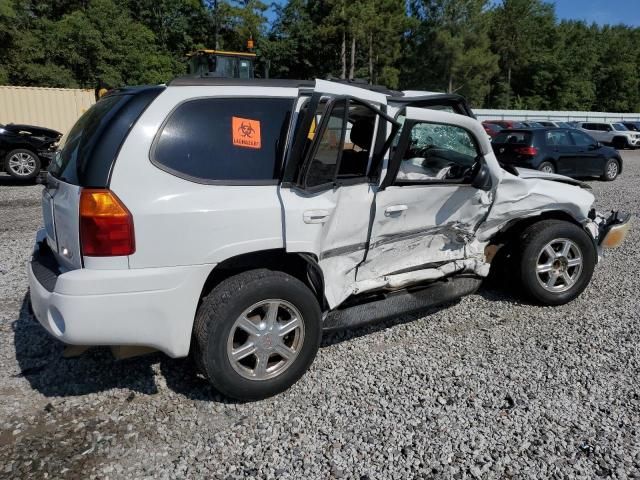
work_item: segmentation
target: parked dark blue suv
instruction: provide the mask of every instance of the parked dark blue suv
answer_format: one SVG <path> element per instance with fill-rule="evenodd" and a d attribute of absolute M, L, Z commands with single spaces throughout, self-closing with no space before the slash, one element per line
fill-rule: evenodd
<path fill-rule="evenodd" d="M 623 161 L 616 149 L 603 145 L 587 134 L 579 130 L 559 128 L 537 128 L 533 129 L 511 129 L 501 131 L 493 140 L 492 144 L 496 157 L 501 163 L 517 167 L 527 168 L 574 177 L 596 176 L 608 181 L 614 180 L 622 171 Z"/>

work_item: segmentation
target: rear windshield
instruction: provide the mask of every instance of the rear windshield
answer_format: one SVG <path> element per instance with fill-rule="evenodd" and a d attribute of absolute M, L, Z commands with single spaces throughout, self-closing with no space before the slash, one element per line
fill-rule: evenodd
<path fill-rule="evenodd" d="M 200 98 L 183 103 L 171 114 L 156 138 L 151 155 L 152 162 L 160 168 L 179 177 L 199 183 L 258 184 L 276 184 L 279 176 L 289 123 L 294 102 L 293 98 Z"/>
<path fill-rule="evenodd" d="M 84 165 L 89 157 L 89 153 L 96 141 L 98 134 L 110 120 L 110 113 L 120 108 L 129 98 L 125 95 L 107 97 L 99 101 L 82 115 L 69 132 L 61 139 L 59 147 L 49 169 L 49 173 L 60 179 L 69 183 L 80 184 L 79 177 L 79 170 L 83 169 Z"/>
<path fill-rule="evenodd" d="M 147 106 L 164 90 L 163 86 L 128 89 L 126 94 L 118 94 L 105 96 L 83 114 L 61 141 L 49 168 L 49 173 L 62 181 L 85 187 L 103 188 L 108 186 L 110 174 L 117 155 L 122 144 L 130 130 Z"/>
<path fill-rule="evenodd" d="M 513 144 L 530 145 L 532 136 L 530 132 L 501 132 L 495 137 L 493 142 L 503 144 Z"/>

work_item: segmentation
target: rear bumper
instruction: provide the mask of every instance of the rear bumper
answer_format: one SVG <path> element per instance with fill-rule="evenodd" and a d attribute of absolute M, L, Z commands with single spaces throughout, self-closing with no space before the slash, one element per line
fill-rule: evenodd
<path fill-rule="evenodd" d="M 188 355 L 193 322 L 198 302 L 205 280 L 214 265 L 206 265 L 118 270 L 103 270 L 81 269 L 61 273 L 45 262 L 48 257 L 42 244 L 37 244 L 33 259 L 28 266 L 28 275 L 32 308 L 37 319 L 51 335 L 65 343 L 79 345 L 138 345 L 156 348 L 174 358 Z"/>

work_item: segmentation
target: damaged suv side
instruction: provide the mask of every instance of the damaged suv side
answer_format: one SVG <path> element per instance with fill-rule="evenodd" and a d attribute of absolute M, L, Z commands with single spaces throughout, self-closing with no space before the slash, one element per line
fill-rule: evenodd
<path fill-rule="evenodd" d="M 499 166 L 483 128 L 461 97 L 423 92 L 395 92 L 338 82 L 253 81 L 188 78 L 164 86 L 119 90 L 103 98 L 81 118 L 57 153 L 43 195 L 45 229 L 39 233 L 29 272 L 31 299 L 35 316 L 52 335 L 67 343 L 85 345 L 142 345 L 156 348 L 175 358 L 190 354 L 215 387 L 228 396 L 246 400 L 262 398 L 281 392 L 300 378 L 315 357 L 323 330 L 346 328 L 442 303 L 475 291 L 496 262 L 514 273 L 523 294 L 541 304 L 558 305 L 574 300 L 587 287 L 602 249 L 620 246 L 629 227 L 629 217 L 615 213 L 606 218 L 592 210 L 594 198 L 584 183 L 561 176 Z"/>

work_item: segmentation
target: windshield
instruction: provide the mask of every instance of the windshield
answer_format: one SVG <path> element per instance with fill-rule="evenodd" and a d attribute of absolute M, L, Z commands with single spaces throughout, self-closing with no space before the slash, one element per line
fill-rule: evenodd
<path fill-rule="evenodd" d="M 623 124 L 619 123 L 616 123 L 612 125 L 616 131 L 628 131 L 628 130 Z"/>

